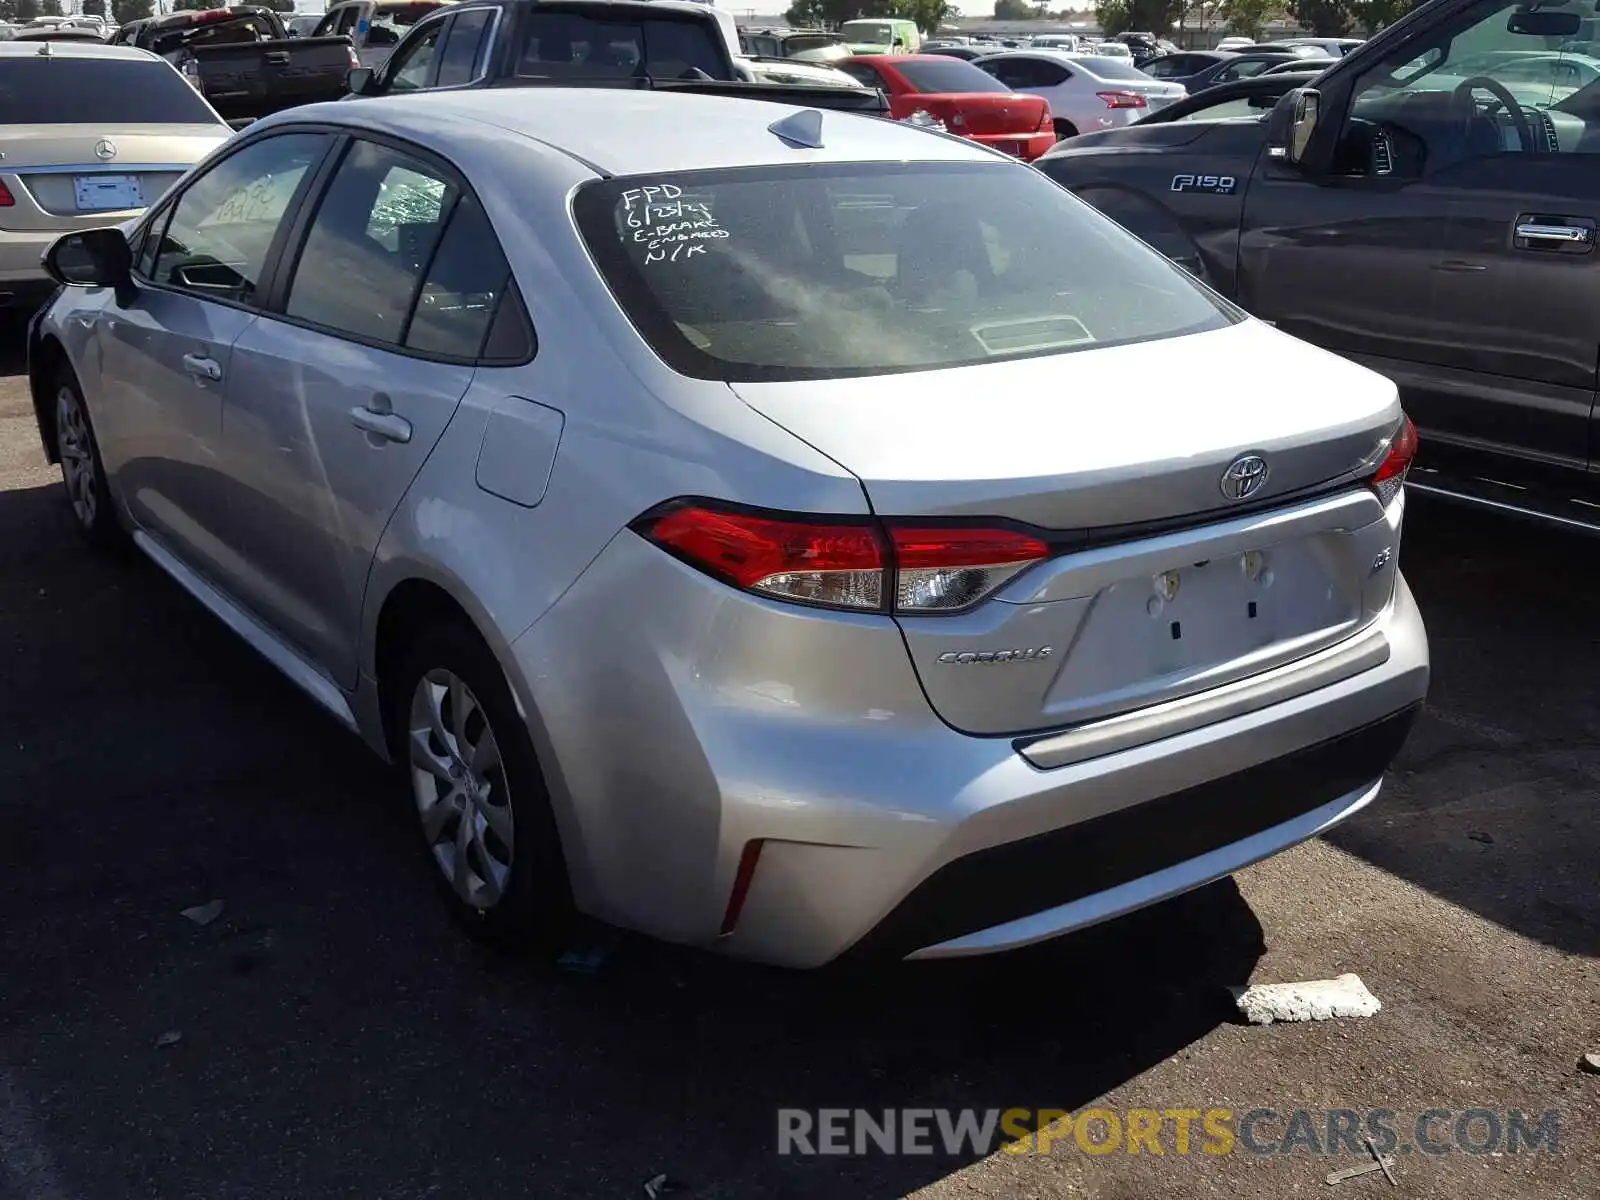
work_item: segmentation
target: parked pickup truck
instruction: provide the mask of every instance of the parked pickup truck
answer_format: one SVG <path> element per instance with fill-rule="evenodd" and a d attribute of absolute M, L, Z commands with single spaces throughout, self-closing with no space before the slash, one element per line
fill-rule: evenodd
<path fill-rule="evenodd" d="M 758 65 L 737 56 L 738 39 L 725 10 L 683 0 L 464 0 L 418 22 L 379 71 L 363 67 L 349 72 L 348 86 L 352 96 L 367 97 L 442 88 L 560 86 L 597 87 L 638 87 L 729 94 L 883 115 L 889 111 L 887 100 L 874 88 L 765 81 Z"/>
<path fill-rule="evenodd" d="M 313 30 L 311 36 L 345 36 L 351 39 L 361 66 L 376 68 L 384 64 L 405 35 L 419 22 L 434 14 L 452 0 L 345 0 L 330 7 Z"/>
<path fill-rule="evenodd" d="M 1277 328 L 1371 366 L 1395 380 L 1421 434 L 1422 450 L 1409 489 L 1600 533 L 1600 414 L 1596 407 L 1600 327 L 1600 62 L 1593 0 L 1530 4 L 1511 0 L 1430 0 L 1253 119 L 1149 122 L 1063 141 L 1036 166 Z M 1295 386 L 1286 381 L 1283 403 L 1296 403 Z"/>
<path fill-rule="evenodd" d="M 119 30 L 114 39 L 144 49 L 170 60 L 225 119 L 236 124 L 300 104 L 339 98 L 344 92 L 344 77 L 357 63 L 352 43 L 347 37 L 290 38 L 280 15 L 265 7 L 237 6 L 226 8 L 182 12 L 138 22 Z"/>

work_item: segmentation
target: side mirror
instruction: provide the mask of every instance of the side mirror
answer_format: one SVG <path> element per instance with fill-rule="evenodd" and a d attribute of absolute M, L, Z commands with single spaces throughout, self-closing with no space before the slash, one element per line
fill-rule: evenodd
<path fill-rule="evenodd" d="M 1292 164 L 1300 164 L 1317 121 L 1321 95 L 1311 88 L 1298 88 L 1285 93 L 1273 109 L 1268 126 L 1268 154 L 1272 160 Z"/>
<path fill-rule="evenodd" d="M 347 71 L 345 78 L 345 84 L 347 92 L 353 95 L 363 95 L 368 94 L 374 80 L 375 71 L 368 67 L 356 67 Z"/>
<path fill-rule="evenodd" d="M 43 265 L 48 275 L 60 285 L 72 287 L 110 287 L 116 289 L 119 301 L 127 300 L 132 288 L 132 251 L 121 229 L 110 227 L 90 229 L 64 235 L 53 242 L 43 257 Z"/>

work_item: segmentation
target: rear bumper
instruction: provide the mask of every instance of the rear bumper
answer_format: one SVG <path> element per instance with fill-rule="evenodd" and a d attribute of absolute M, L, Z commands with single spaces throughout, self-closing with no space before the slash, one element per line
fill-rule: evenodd
<path fill-rule="evenodd" d="M 970 139 L 989 147 L 1014 155 L 1023 161 L 1031 162 L 1041 156 L 1057 142 L 1053 131 L 1021 135 L 1000 135 L 978 134 L 968 135 Z"/>
<path fill-rule="evenodd" d="M 947 727 L 929 708 L 899 634 L 887 618 L 818 614 L 737 593 L 623 533 L 548 614 L 513 644 L 509 676 L 523 703 L 546 772 L 578 905 L 594 916 L 659 937 L 791 967 L 816 967 L 841 957 L 939 957 L 1001 950 L 1057 935 L 1173 896 L 1312 836 L 1370 801 L 1426 690 L 1430 666 L 1424 625 L 1404 581 L 1366 635 L 1382 639 L 1388 651 L 1354 673 L 1325 672 L 1311 688 L 1281 687 L 1266 704 L 1239 702 L 1197 725 L 1189 712 L 1148 740 L 1041 768 L 1009 738 L 969 736 Z M 724 934 L 740 863 L 753 841 L 761 846 L 745 902 Z M 1280 672 L 1315 671 L 1314 656 Z"/>

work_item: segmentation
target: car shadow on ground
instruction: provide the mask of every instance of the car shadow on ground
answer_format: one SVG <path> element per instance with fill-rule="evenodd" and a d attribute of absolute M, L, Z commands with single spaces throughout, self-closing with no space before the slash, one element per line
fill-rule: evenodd
<path fill-rule="evenodd" d="M 1571 953 L 1600 957 L 1600 890 L 1595 883 L 1600 851 L 1600 806 L 1593 801 L 1600 779 L 1600 629 L 1584 566 L 1595 544 L 1582 536 L 1419 499 L 1412 493 L 1401 562 L 1428 627 L 1432 664 L 1429 701 L 1377 802 L 1327 839 L 1337 846 L 1517 933 Z"/>
<path fill-rule="evenodd" d="M 0 1022 L 0 1093 L 28 1099 L 27 1127 L 66 1195 L 200 1194 L 327 1195 L 487 1195 L 635 1196 L 658 1171 L 685 1181 L 692 1196 L 897 1196 L 947 1175 L 972 1157 L 970 1148 L 918 1157 L 810 1158 L 777 1154 L 779 1108 L 1075 1108 L 1180 1051 L 1231 1017 L 1226 985 L 1247 980 L 1262 950 L 1261 926 L 1230 881 L 1080 935 L 1003 958 L 804 976 L 627 937 L 593 975 L 543 967 L 473 945 L 438 906 L 397 779 L 152 567 L 133 557 L 103 561 L 79 545 L 57 485 L 0 490 L 0 645 L 10 686 L 0 691 L 0 951 L 9 965 Z M 224 913 L 202 927 L 179 912 L 218 898 Z"/>

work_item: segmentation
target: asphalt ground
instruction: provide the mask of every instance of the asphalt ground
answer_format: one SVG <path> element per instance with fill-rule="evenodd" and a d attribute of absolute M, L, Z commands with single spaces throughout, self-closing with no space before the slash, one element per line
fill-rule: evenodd
<path fill-rule="evenodd" d="M 1429 703 L 1378 802 L 1343 828 L 1202 892 L 1115 924 L 1002 959 L 901 967 L 857 977 L 793 975 L 625 938 L 592 974 L 499 957 L 464 941 L 433 896 L 393 777 L 149 564 L 98 560 L 76 539 L 56 473 L 44 465 L 21 371 L 20 332 L 0 329 L 0 999 L 0 1194 L 33 1200 L 638 1196 L 661 1173 L 686 1197 L 1228 1197 L 1348 1196 L 1589 1198 L 1600 1194 L 1600 1077 L 1577 1070 L 1580 1054 L 1600 1048 L 1600 651 L 1589 541 L 1414 503 L 1401 559 L 1430 626 L 1436 676 Z M 1019 1154 L 778 1155 L 779 1108 L 1086 1109 L 1097 1105 L 1127 1124 L 1129 1109 L 1231 1111 L 1231 1129 L 1258 1108 L 1249 1142 L 1220 1155 L 1200 1134 L 1179 1154 L 1174 1117 L 1134 1155 L 1101 1118 L 1085 1121 L 1089 1154 L 1070 1135 Z M 1355 970 L 1384 1004 L 1371 1019 L 1249 1028 L 1231 1015 L 1229 984 L 1321 978 Z M 1329 1187 L 1327 1173 L 1363 1160 L 1346 1146 L 1320 1156 L 1328 1109 L 1393 1111 L 1396 1184 L 1372 1173 Z M 1418 1114 L 1437 1108 L 1424 1132 L 1450 1145 L 1456 1114 L 1486 1108 L 1465 1133 L 1485 1153 L 1408 1151 Z M 1534 1125 L 1553 1109 L 1557 1144 L 1507 1150 L 1510 1108 Z M 179 912 L 216 898 L 225 910 L 204 927 Z"/>

